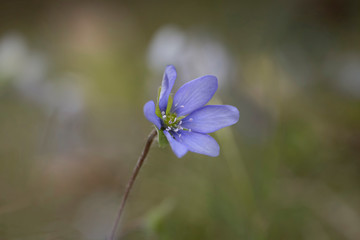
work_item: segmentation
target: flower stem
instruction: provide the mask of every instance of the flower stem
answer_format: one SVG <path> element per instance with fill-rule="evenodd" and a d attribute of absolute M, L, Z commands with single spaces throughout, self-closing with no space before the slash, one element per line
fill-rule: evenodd
<path fill-rule="evenodd" d="M 152 143 L 157 134 L 157 130 L 153 130 L 150 134 L 148 138 L 142 153 L 139 158 L 127 185 L 118 213 L 117 217 L 114 224 L 111 234 L 110 240 L 114 240 L 114 239 L 120 219 L 124 209 L 127 199 L 132 188 L 134 181 L 135 181 L 140 169 L 142 166 L 147 156 L 150 149 Z"/>

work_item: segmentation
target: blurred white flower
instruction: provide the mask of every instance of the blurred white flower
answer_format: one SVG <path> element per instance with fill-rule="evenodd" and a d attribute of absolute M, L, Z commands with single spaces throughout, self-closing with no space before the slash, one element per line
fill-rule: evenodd
<path fill-rule="evenodd" d="M 159 71 L 163 71 L 164 67 L 169 64 L 177 64 L 173 61 L 177 61 L 185 47 L 186 41 L 186 37 L 185 33 L 176 27 L 177 26 L 168 25 L 159 29 L 154 35 L 149 46 L 147 59 L 149 67 L 155 70 Z"/>
<path fill-rule="evenodd" d="M 29 50 L 23 37 L 17 33 L 11 33 L 6 35 L 0 42 L 0 78 L 9 80 L 20 94 L 23 97 L 28 101 L 41 107 L 46 111 L 59 111 L 63 114 L 68 115 L 73 115 L 81 111 L 84 105 L 83 94 L 83 90 L 80 84 L 79 77 L 74 74 L 65 74 L 52 80 L 47 79 L 49 66 L 48 61 L 45 55 L 38 52 Z"/>
<path fill-rule="evenodd" d="M 3 37 L 0 41 L 0 78 L 4 79 L 15 77 L 19 73 L 23 66 L 27 56 L 28 52 L 26 44 L 24 39 L 19 34 L 15 33 L 9 33 Z"/>
<path fill-rule="evenodd" d="M 57 151 L 67 151 L 81 145 L 83 140 L 80 128 L 85 101 L 83 83 L 82 78 L 75 74 L 67 73 L 49 78 L 49 60 L 44 54 L 31 50 L 27 47 L 25 39 L 19 34 L 10 33 L 6 35 L 0 42 L 0 80 L 4 80 L 8 84 L 12 85 L 14 89 L 23 100 L 38 107 L 44 111 L 47 116 L 47 121 L 52 123 L 53 135 L 52 143 Z"/>
<path fill-rule="evenodd" d="M 167 64 L 171 64 L 175 66 L 178 72 L 179 80 L 179 85 L 190 80 L 206 74 L 214 75 L 218 78 L 220 87 L 233 78 L 235 70 L 231 55 L 222 42 L 201 29 L 196 29 L 200 31 L 183 31 L 177 27 L 172 25 L 167 25 L 160 28 L 154 35 L 149 45 L 148 50 L 147 61 L 149 66 L 154 72 L 161 73 Z"/>

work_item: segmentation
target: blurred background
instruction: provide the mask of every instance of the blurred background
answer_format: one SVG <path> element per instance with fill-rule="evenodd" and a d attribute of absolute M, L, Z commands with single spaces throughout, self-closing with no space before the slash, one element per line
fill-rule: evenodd
<path fill-rule="evenodd" d="M 189 153 L 180 160 L 168 149 L 160 149 L 154 144 L 132 192 L 120 225 L 119 239 L 181 240 L 244 239 L 343 239 L 360 240 L 360 4 L 357 0 L 219 1 L 183 1 L 175 3 L 168 1 L 97 1 L 5 1 L 0 6 L 0 240 L 74 239 L 79 240 L 103 240 L 108 237 L 128 179 L 153 125 L 143 117 L 143 104 L 149 100 L 155 100 L 165 66 L 172 63 L 178 70 L 177 88 L 185 82 L 206 74 L 217 75 L 220 85 L 212 103 L 234 104 L 240 111 L 240 121 L 235 125 L 212 134 L 221 146 L 220 157 L 214 158 Z"/>

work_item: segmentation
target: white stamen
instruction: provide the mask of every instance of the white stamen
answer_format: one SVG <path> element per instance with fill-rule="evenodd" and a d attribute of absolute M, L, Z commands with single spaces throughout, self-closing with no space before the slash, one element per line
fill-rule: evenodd
<path fill-rule="evenodd" d="M 165 115 L 165 111 L 162 111 L 161 114 L 164 115 Z"/>
<path fill-rule="evenodd" d="M 177 119 L 177 118 L 175 116 L 174 121 L 175 123 Z"/>
<path fill-rule="evenodd" d="M 184 108 L 184 105 L 181 105 L 180 108 Z"/>
<path fill-rule="evenodd" d="M 179 128 L 180 130 L 184 130 L 183 129 L 180 125 Z"/>
<path fill-rule="evenodd" d="M 165 119 L 166 119 L 166 115 L 163 115 L 162 118 Z"/>
<path fill-rule="evenodd" d="M 175 105 L 175 108 L 178 104 L 177 102 Z"/>
<path fill-rule="evenodd" d="M 179 134 L 179 137 L 181 137 L 181 134 Z"/>
<path fill-rule="evenodd" d="M 180 130 L 178 129 L 174 129 L 175 132 L 178 132 Z"/>
<path fill-rule="evenodd" d="M 190 118 L 189 120 L 190 122 L 193 121 L 193 118 Z"/>
<path fill-rule="evenodd" d="M 188 128 L 189 132 L 193 131 L 190 129 L 189 129 Z"/>
<path fill-rule="evenodd" d="M 182 121 L 180 121 L 179 124 L 180 126 L 182 123 Z"/>

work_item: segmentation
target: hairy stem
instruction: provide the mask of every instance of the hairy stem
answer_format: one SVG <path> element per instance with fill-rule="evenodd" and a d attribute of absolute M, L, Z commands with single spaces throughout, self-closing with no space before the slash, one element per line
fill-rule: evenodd
<path fill-rule="evenodd" d="M 127 185 L 118 213 L 117 217 L 114 224 L 111 234 L 110 240 L 114 240 L 119 222 L 125 206 L 127 200 L 130 192 L 138 174 L 147 156 L 150 149 L 152 143 L 157 134 L 157 130 L 153 130 L 150 134 L 148 138 L 142 153 L 139 158 Z"/>

